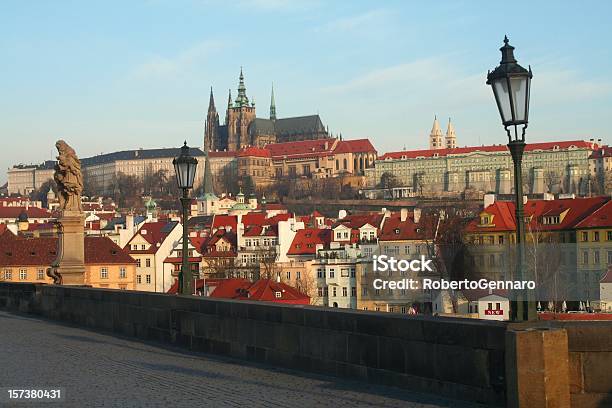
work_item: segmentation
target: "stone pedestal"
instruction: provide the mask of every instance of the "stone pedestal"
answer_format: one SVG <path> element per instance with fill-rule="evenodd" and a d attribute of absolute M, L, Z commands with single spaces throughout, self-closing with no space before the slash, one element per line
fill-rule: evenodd
<path fill-rule="evenodd" d="M 59 272 L 62 277 L 62 283 L 65 285 L 83 285 L 85 281 L 84 246 L 84 213 L 76 211 L 64 211 L 59 220 L 61 225 L 58 249 L 58 257 L 54 265 L 59 265 Z"/>

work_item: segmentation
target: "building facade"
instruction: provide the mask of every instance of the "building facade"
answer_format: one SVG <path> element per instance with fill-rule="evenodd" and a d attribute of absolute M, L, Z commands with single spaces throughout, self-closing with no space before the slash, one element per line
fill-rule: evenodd
<path fill-rule="evenodd" d="M 53 180 L 55 161 L 50 160 L 38 165 L 15 165 L 7 171 L 8 185 L 7 187 L 9 195 L 17 194 L 22 195 L 28 195 L 32 192 L 39 189 L 44 183 L 50 180 Z"/>
<path fill-rule="evenodd" d="M 381 186 L 381 177 L 386 173 L 393 175 L 400 185 L 410 189 L 410 193 L 421 194 L 451 192 L 458 193 L 470 190 L 508 194 L 513 193 L 513 161 L 506 145 L 490 145 L 483 146 L 404 151 L 387 153 L 378 158 L 373 167 L 366 169 L 368 187 L 373 189 Z M 523 159 L 524 189 L 525 193 L 541 194 L 547 192 L 585 194 L 589 193 L 589 181 L 591 177 L 591 166 L 590 157 L 597 146 L 596 142 L 572 141 L 537 143 L 527 144 Z"/>

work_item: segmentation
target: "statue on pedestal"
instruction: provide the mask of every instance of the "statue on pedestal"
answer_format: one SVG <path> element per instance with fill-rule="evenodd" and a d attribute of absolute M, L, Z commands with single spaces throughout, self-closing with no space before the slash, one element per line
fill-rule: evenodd
<path fill-rule="evenodd" d="M 83 189 L 83 181 L 80 162 L 73 148 L 68 145 L 65 141 L 60 140 L 56 142 L 56 147 L 59 153 L 57 157 L 58 162 L 55 167 L 54 179 L 58 187 L 60 208 L 61 211 L 71 211 L 82 212 L 81 196 Z"/>
<path fill-rule="evenodd" d="M 55 167 L 54 179 L 57 185 L 61 215 L 58 221 L 59 239 L 56 259 L 47 271 L 47 275 L 53 279 L 55 284 L 81 285 L 85 283 L 84 246 L 84 214 L 82 209 L 81 196 L 83 189 L 83 180 L 80 162 L 73 148 L 68 145 L 64 140 L 56 141 L 56 147 L 59 153 L 57 157 L 58 162 Z"/>

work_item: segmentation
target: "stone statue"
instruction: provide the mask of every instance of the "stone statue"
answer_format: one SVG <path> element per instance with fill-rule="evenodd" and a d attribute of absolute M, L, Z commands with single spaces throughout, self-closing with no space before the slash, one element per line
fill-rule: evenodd
<path fill-rule="evenodd" d="M 65 211 L 69 211 L 82 212 L 81 196 L 83 189 L 83 181 L 80 162 L 73 148 L 68 145 L 65 141 L 60 140 L 55 143 L 59 154 L 57 157 L 58 162 L 55 167 L 54 179 L 58 187 L 60 210 Z"/>

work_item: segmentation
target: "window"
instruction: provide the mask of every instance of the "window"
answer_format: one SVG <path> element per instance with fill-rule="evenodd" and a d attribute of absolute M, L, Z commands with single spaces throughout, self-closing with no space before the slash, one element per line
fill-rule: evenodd
<path fill-rule="evenodd" d="M 120 267 L 120 270 L 119 275 L 120 279 L 125 279 L 126 277 L 126 268 L 124 267 Z"/>
<path fill-rule="evenodd" d="M 5 280 L 12 280 L 12 270 L 10 269 L 5 269 L 4 272 L 4 276 Z"/>
<path fill-rule="evenodd" d="M 123 284 L 119 284 L 119 289 L 121 290 L 125 290 L 127 289 L 127 285 Z"/>
<path fill-rule="evenodd" d="M 597 265 L 600 263 L 600 252 L 599 250 L 595 250 L 594 253 L 594 264 Z"/>
<path fill-rule="evenodd" d="M 319 297 L 323 297 L 323 289 L 322 287 L 318 287 L 318 295 Z"/>
<path fill-rule="evenodd" d="M 44 278 L 44 269 L 38 269 L 37 272 L 37 280 L 43 280 Z"/>
<path fill-rule="evenodd" d="M 140 284 L 142 283 L 142 279 L 141 275 L 137 275 L 137 283 Z"/>
<path fill-rule="evenodd" d="M 289 280 L 291 279 L 291 273 L 292 272 L 288 271 L 286 273 L 286 279 Z"/>
<path fill-rule="evenodd" d="M 141 267 L 141 259 L 136 259 L 136 263 L 137 267 Z"/>
<path fill-rule="evenodd" d="M 498 238 L 498 242 L 499 244 L 503 244 L 504 242 L 504 237 L 503 235 L 499 235 Z"/>
<path fill-rule="evenodd" d="M 145 261 L 145 266 L 147 267 L 151 267 L 151 262 L 150 258 L 147 258 Z"/>
<path fill-rule="evenodd" d="M 488 303 L 488 307 L 487 310 L 493 310 L 492 307 L 492 303 Z"/>
<path fill-rule="evenodd" d="M 583 262 L 582 263 L 584 264 L 588 264 L 589 262 L 589 256 L 588 251 L 583 251 L 582 258 Z"/>
<path fill-rule="evenodd" d="M 582 240 L 583 242 L 587 242 L 588 240 L 588 232 L 582 232 Z"/>
<path fill-rule="evenodd" d="M 377 311 L 380 311 L 380 307 L 376 306 L 378 307 L 375 307 L 376 312 Z"/>
<path fill-rule="evenodd" d="M 100 278 L 103 279 L 108 279 L 108 268 L 106 267 L 102 267 L 100 270 Z"/>
<path fill-rule="evenodd" d="M 334 273 L 335 275 L 334 269 L 330 269 L 329 274 L 329 276 L 330 278 L 334 278 Z"/>
<path fill-rule="evenodd" d="M 151 276 L 152 275 L 148 274 L 146 276 L 146 282 L 147 284 L 151 284 Z"/>
<path fill-rule="evenodd" d="M 406 313 L 406 308 L 407 307 L 403 306 L 401 308 L 401 313 L 405 313 L 404 314 Z"/>
<path fill-rule="evenodd" d="M 332 296 L 335 297 L 337 296 L 337 289 L 338 288 L 334 287 L 332 289 Z"/>
<path fill-rule="evenodd" d="M 324 271 L 321 269 L 317 269 L 317 277 L 320 278 L 324 278 Z"/>
<path fill-rule="evenodd" d="M 347 268 L 341 268 L 341 277 L 348 277 L 349 275 L 349 269 Z"/>
<path fill-rule="evenodd" d="M 600 236 L 599 231 L 595 231 L 593 237 L 593 241 L 598 242 L 600 238 Z"/>
<path fill-rule="evenodd" d="M 19 274 L 19 279 L 22 280 L 26 280 L 27 278 L 27 269 L 20 269 Z"/>
<path fill-rule="evenodd" d="M 612 231 L 607 231 L 607 239 L 608 241 L 612 241 Z"/>
<path fill-rule="evenodd" d="M 327 286 L 325 287 L 324 288 L 324 297 L 328 297 L 328 291 L 329 293 L 328 288 Z"/>
<path fill-rule="evenodd" d="M 367 286 L 362 286 L 362 296 L 367 296 L 368 292 Z"/>
<path fill-rule="evenodd" d="M 496 310 L 500 310 L 501 309 L 501 305 L 498 301 L 496 304 Z"/>
<path fill-rule="evenodd" d="M 275 297 L 278 298 L 282 298 L 282 292 L 278 291 L 275 292 Z"/>
<path fill-rule="evenodd" d="M 299 280 L 301 279 L 301 271 L 296 271 L 296 279 Z"/>
<path fill-rule="evenodd" d="M 356 287 L 351 287 L 351 295 L 352 297 L 356 297 L 357 289 Z"/>
<path fill-rule="evenodd" d="M 346 297 L 348 293 L 347 288 L 348 287 L 343 287 L 342 290 L 342 296 L 345 297 Z"/>

